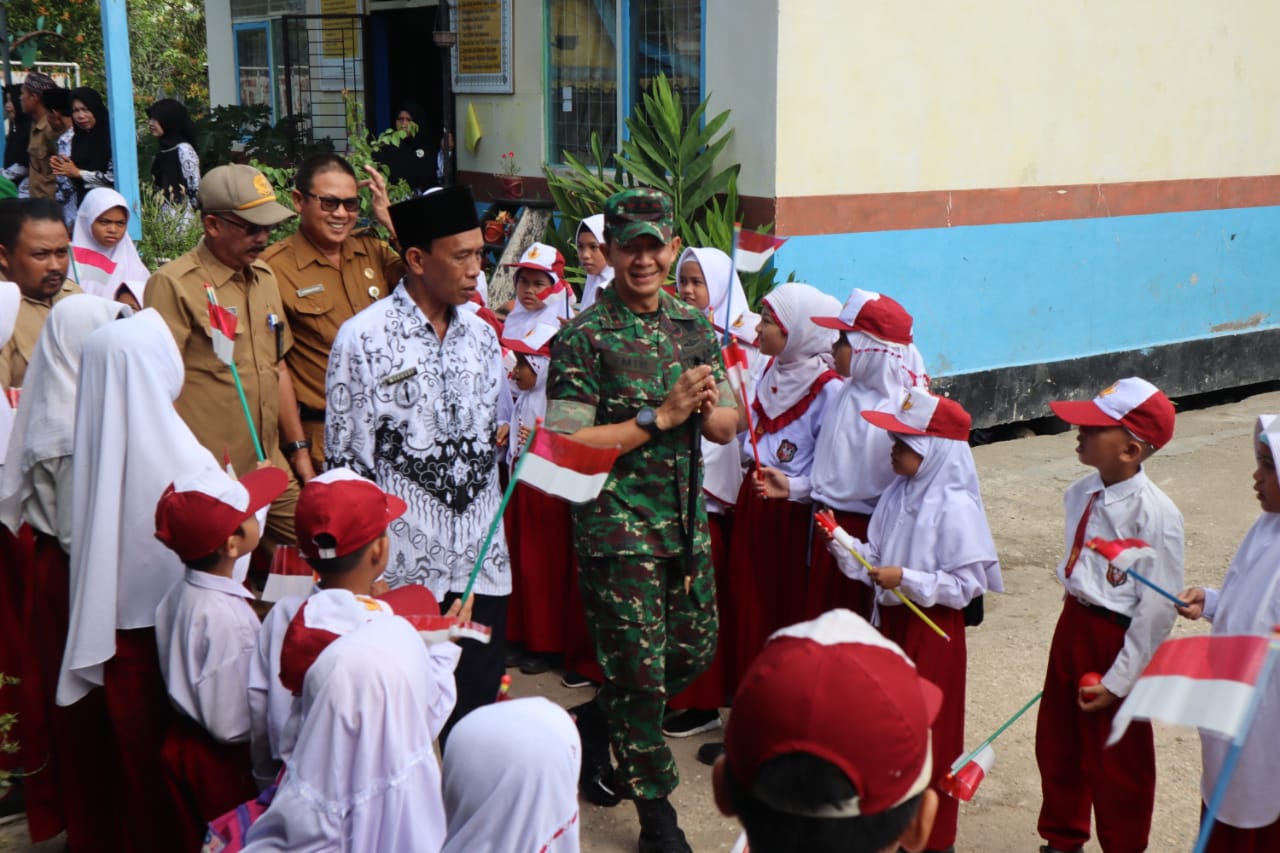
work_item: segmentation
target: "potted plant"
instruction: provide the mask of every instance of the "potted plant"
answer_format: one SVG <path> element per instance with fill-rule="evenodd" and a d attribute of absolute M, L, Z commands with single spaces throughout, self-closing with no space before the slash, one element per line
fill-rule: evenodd
<path fill-rule="evenodd" d="M 518 167 L 515 152 L 509 152 L 501 156 L 501 170 L 497 175 L 501 183 L 504 196 L 510 198 L 521 198 L 523 194 L 523 179 L 518 173 Z"/>

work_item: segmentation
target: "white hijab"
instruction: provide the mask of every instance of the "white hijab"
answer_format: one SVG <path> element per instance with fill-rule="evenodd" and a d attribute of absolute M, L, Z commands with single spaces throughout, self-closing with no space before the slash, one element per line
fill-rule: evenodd
<path fill-rule="evenodd" d="M 522 354 L 536 376 L 535 386 L 528 390 L 518 390 L 514 401 L 511 419 L 511 427 L 508 443 L 508 461 L 513 462 L 520 449 L 519 428 L 523 426 L 533 430 L 537 420 L 545 417 L 547 405 L 546 389 L 550 363 L 550 357 Z"/>
<path fill-rule="evenodd" d="M 438 851 L 446 835 L 439 766 L 428 721 L 437 685 L 433 680 L 426 646 L 412 626 L 402 618 L 380 618 L 364 623 L 324 648 L 306 674 L 301 701 L 302 724 L 280 787 L 270 807 L 248 831 L 244 853 L 270 852 L 313 853 L 336 851 Z"/>
<path fill-rule="evenodd" d="M 584 310 L 594 303 L 600 289 L 608 286 L 614 278 L 614 271 L 612 266 L 606 266 L 603 271 L 597 274 L 588 274 L 584 282 L 582 296 L 579 306 L 579 310 Z M 575 237 L 585 228 L 593 235 L 599 244 L 605 245 L 604 226 L 604 217 L 602 213 L 589 216 L 580 221 Z"/>
<path fill-rule="evenodd" d="M 143 300 L 145 285 L 151 273 L 143 263 L 127 230 L 114 247 L 106 248 L 94 240 L 91 224 L 110 209 L 120 206 L 129 217 L 128 203 L 122 195 L 113 189 L 102 187 L 89 191 L 77 213 L 72 240 L 76 281 L 86 293 L 113 300 L 122 284 L 126 286 L 140 305 L 145 304 Z"/>
<path fill-rule="evenodd" d="M 578 732 L 567 712 L 545 698 L 535 697 L 491 704 L 475 710 L 462 719 L 451 732 L 444 758 L 443 792 L 449 832 L 441 853 L 576 853 L 579 849 L 577 782 L 581 760 L 581 746 Z"/>
<path fill-rule="evenodd" d="M 557 328 L 563 325 L 562 320 L 571 319 L 573 315 L 570 298 L 573 290 L 566 286 L 544 298 L 542 308 L 535 311 L 530 311 L 522 306 L 517 298 L 503 325 L 503 337 L 514 339 L 518 339 L 535 326 L 539 324 L 551 325 Z"/>
<path fill-rule="evenodd" d="M 889 411 L 895 408 L 903 388 L 928 387 L 928 377 L 923 368 L 923 361 L 914 345 L 886 342 L 861 331 L 843 332 L 852 349 L 850 372 L 833 404 L 826 409 L 815 454 L 815 464 L 813 474 L 815 489 L 822 498 L 842 507 L 857 503 L 874 503 L 895 478 L 888 458 L 894 437 L 861 417 L 863 411 Z"/>
<path fill-rule="evenodd" d="M 806 396 L 820 376 L 834 367 L 831 350 L 838 333 L 810 322 L 812 317 L 839 314 L 840 302 L 808 284 L 789 282 L 776 287 L 763 301 L 773 312 L 787 336 L 783 351 L 773 358 L 760 377 L 756 386 L 756 400 L 766 416 L 772 419 L 784 414 Z"/>
<path fill-rule="evenodd" d="M 216 459 L 196 439 L 173 407 L 184 380 L 184 366 L 171 333 L 159 313 L 149 308 L 131 318 L 101 326 L 85 340 L 78 385 L 73 453 L 73 537 L 70 561 L 70 613 L 68 637 L 57 688 L 57 704 L 70 705 L 103 682 L 103 664 L 115 655 L 115 631 L 154 626 L 156 607 L 172 585 L 182 578 L 184 568 L 178 556 L 155 538 L 155 508 L 160 495 L 179 473 L 188 474 L 207 467 L 222 469 Z"/>
<path fill-rule="evenodd" d="M 21 291 L 14 282 L 0 281 L 0 348 L 7 344 L 13 334 L 21 301 Z M 10 438 L 14 417 L 14 412 L 6 397 L 0 400 L 0 465 L 2 465 Z M 6 393 L 8 389 L 0 388 L 0 393 Z"/>
<path fill-rule="evenodd" d="M 983 563 L 988 591 L 1003 592 L 1003 585 L 996 550 L 985 513 L 972 454 L 967 442 L 931 436 L 895 435 L 924 458 L 913 477 L 897 476 L 883 494 L 870 521 L 868 539 L 879 547 L 879 565 L 909 567 L 918 570 L 940 572 L 977 563 Z"/>
<path fill-rule="evenodd" d="M 693 261 L 699 265 L 708 291 L 708 305 L 703 311 L 718 332 L 722 334 L 727 321 L 731 333 L 743 343 L 755 345 L 757 341 L 757 331 L 760 315 L 750 311 L 744 288 L 729 256 L 717 248 L 690 248 L 685 249 L 679 257 L 675 268 L 678 280 L 680 270 L 686 262 Z"/>
<path fill-rule="evenodd" d="M 22 509 L 33 488 L 31 473 L 34 466 L 43 461 L 71 455 L 73 447 L 77 382 L 84 343 L 91 332 L 130 310 L 123 304 L 87 294 L 76 294 L 64 298 L 54 304 L 37 340 L 24 382 L 25 389 L 13 422 L 13 430 L 0 483 L 0 522 L 16 533 L 22 522 Z"/>

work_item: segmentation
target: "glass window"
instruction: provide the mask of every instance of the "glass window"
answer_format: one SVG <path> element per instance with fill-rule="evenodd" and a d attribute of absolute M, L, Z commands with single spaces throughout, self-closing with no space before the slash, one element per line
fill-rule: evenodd
<path fill-rule="evenodd" d="M 627 107 L 637 102 L 659 74 L 665 73 L 674 91 L 683 103 L 686 122 L 692 114 L 701 98 L 701 59 L 702 29 L 701 0 L 630 0 L 630 95 Z"/>
<path fill-rule="evenodd" d="M 548 94 L 549 132 L 548 160 L 564 162 L 563 151 L 589 163 L 591 133 L 600 134 L 603 151 L 613 151 L 618 143 L 618 99 L 617 0 L 548 0 L 549 50 L 549 90 Z"/>
<path fill-rule="evenodd" d="M 268 27 L 266 23 L 236 25 L 234 31 L 239 93 L 239 104 L 246 106 L 264 105 L 272 107 L 271 65 Z"/>

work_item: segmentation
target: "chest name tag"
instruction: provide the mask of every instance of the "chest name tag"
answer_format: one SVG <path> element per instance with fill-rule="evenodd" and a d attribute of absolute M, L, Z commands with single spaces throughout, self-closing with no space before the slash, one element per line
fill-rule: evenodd
<path fill-rule="evenodd" d="M 323 292 L 326 287 L 322 284 L 317 284 L 312 286 L 296 290 L 297 298 L 304 298 L 313 294 Z"/>
<path fill-rule="evenodd" d="M 416 375 L 419 370 L 415 367 L 411 367 L 387 376 L 380 382 L 384 386 L 390 386 L 404 381 Z"/>
<path fill-rule="evenodd" d="M 630 355 L 607 351 L 600 354 L 604 365 L 609 371 L 649 376 L 656 375 L 658 366 L 652 358 L 636 355 Z"/>

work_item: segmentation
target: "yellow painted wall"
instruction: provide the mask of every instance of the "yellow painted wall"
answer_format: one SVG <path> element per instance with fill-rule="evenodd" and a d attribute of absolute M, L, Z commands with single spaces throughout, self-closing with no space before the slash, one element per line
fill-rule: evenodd
<path fill-rule="evenodd" d="M 513 56 L 514 94 L 456 94 L 458 170 L 498 173 L 501 166 L 501 155 L 515 151 L 520 174 L 541 175 L 541 165 L 545 160 L 546 134 L 545 130 L 543 84 L 543 3 L 529 0 L 514 0 L 513 5 Z M 474 104 L 484 135 L 475 153 L 470 152 L 462 142 L 468 102 Z"/>
<path fill-rule="evenodd" d="M 1280 171 L 1280 1 L 1272 0 L 985 0 L 779 0 L 777 195 L 791 196 L 1154 180 L 1272 174 Z"/>

